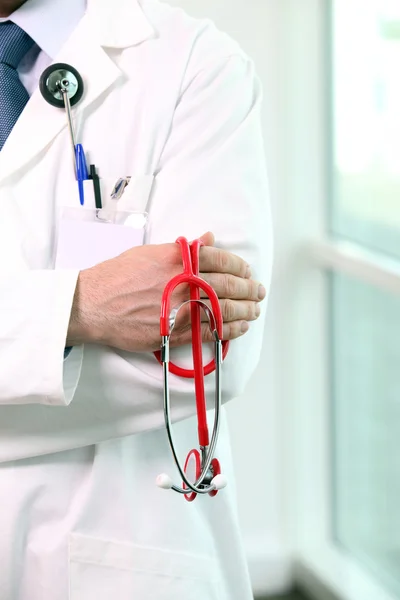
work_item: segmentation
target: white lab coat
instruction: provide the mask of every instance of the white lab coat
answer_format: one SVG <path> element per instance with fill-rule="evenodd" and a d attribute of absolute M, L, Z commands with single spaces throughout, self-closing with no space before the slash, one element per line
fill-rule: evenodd
<path fill-rule="evenodd" d="M 248 600 L 252 597 L 238 525 L 228 436 L 224 422 L 217 454 L 231 484 L 215 498 L 201 497 L 190 505 L 179 495 L 156 488 L 155 479 L 160 472 L 175 474 L 163 424 L 161 368 L 152 355 L 130 354 L 99 346 L 75 347 L 64 363 L 63 350 L 78 272 L 53 270 L 58 218 L 62 206 L 79 206 L 65 113 L 48 105 L 36 90 L 0 155 L 0 600 Z M 254 276 L 269 285 L 271 260 L 271 237 L 263 147 L 260 132 L 260 86 L 250 60 L 230 38 L 218 32 L 210 22 L 191 19 L 184 12 L 152 0 L 91 0 L 85 17 L 54 61 L 72 64 L 85 80 L 85 96 L 75 111 L 77 136 L 108 187 L 120 176 L 133 176 L 124 201 L 128 209 L 150 212 L 146 243 L 172 242 L 181 234 L 193 239 L 209 229 L 215 233 L 217 244 L 244 257 L 252 266 Z M 258 362 L 263 333 L 264 314 L 246 336 L 233 343 L 223 371 L 223 401 L 239 396 Z M 196 444 L 192 382 L 171 377 L 176 436 L 183 455 Z M 187 348 L 180 351 L 183 362 L 191 352 Z M 213 376 L 207 380 L 207 390 L 213 389 Z"/>

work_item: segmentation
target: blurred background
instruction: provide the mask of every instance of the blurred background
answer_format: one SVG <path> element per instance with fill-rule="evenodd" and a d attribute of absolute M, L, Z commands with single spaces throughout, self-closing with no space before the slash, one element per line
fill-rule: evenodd
<path fill-rule="evenodd" d="M 233 35 L 254 60 L 265 91 L 263 123 L 275 232 L 275 265 L 263 354 L 256 375 L 243 398 L 229 407 L 243 533 L 256 598 L 276 597 L 297 589 L 301 594 L 287 597 L 321 600 L 393 600 L 400 597 L 400 72 L 400 0 L 168 0 L 196 16 L 212 18 L 219 28 Z"/>

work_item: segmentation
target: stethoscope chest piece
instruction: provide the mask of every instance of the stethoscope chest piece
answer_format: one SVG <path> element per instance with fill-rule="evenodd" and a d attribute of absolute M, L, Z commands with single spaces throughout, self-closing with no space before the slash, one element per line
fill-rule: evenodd
<path fill-rule="evenodd" d="M 39 85 L 40 90 L 45 100 L 51 105 L 63 109 L 65 105 L 64 100 L 63 90 L 67 91 L 71 107 L 79 102 L 83 95 L 84 89 L 83 79 L 75 68 L 65 63 L 56 63 L 45 69 L 40 78 Z"/>

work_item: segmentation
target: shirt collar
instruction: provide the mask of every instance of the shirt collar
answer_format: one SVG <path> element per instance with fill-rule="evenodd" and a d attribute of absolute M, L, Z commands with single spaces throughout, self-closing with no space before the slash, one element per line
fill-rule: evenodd
<path fill-rule="evenodd" d="M 84 15 L 86 10 L 86 0 L 28 0 L 24 4 L 7 18 L 23 29 L 46 54 L 53 60 L 66 42 Z"/>

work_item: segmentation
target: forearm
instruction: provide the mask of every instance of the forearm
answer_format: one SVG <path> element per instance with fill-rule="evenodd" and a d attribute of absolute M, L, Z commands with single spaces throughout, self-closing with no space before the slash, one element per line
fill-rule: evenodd
<path fill-rule="evenodd" d="M 97 346 L 86 346 L 83 364 L 78 387 L 69 406 L 60 407 L 37 405 L 0 406 L 0 463 L 25 458 L 43 455 L 99 443 L 104 441 L 164 427 L 162 368 L 152 354 L 137 354 L 119 353 L 109 348 Z M 224 365 L 222 375 L 222 391 L 224 403 L 238 395 L 255 366 L 257 359 L 257 347 L 261 339 L 262 323 L 258 324 L 245 336 L 232 344 L 229 357 Z M 193 416 L 196 412 L 193 381 L 171 376 L 172 420 L 176 422 Z M 214 375 L 206 377 L 206 392 L 210 409 L 214 399 Z M 65 364 L 67 379 L 69 369 L 74 370 L 74 349 Z M 184 363 L 188 361 L 188 349 L 181 349 L 174 356 L 182 364 L 180 357 L 185 354 Z M 239 346 L 247 337 L 247 343 Z"/>

